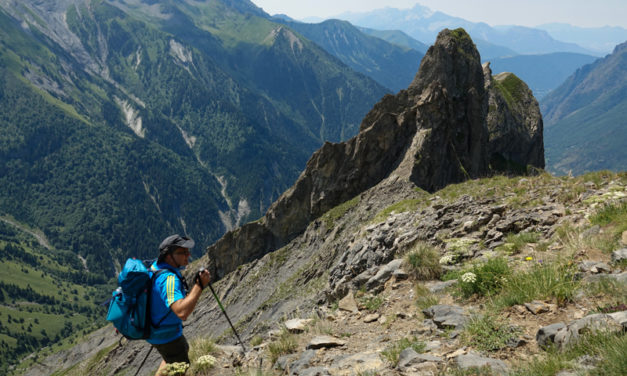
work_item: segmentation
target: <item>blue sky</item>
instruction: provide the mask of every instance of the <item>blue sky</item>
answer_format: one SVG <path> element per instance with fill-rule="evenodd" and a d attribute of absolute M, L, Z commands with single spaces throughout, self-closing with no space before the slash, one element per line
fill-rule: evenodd
<path fill-rule="evenodd" d="M 485 22 L 491 25 L 510 25 L 535 26 L 546 23 L 559 22 L 584 27 L 617 26 L 627 28 L 627 0 L 470 0 L 312 0 L 250 0 L 270 14 L 282 13 L 296 19 L 302 19 L 314 16 L 326 18 L 348 11 L 357 12 L 389 7 L 403 9 L 411 8 L 417 3 L 439 11 L 475 22 Z"/>

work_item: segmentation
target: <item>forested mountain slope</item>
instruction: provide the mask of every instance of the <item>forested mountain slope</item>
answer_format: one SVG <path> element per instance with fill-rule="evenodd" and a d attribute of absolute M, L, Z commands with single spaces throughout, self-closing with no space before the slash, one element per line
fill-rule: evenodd
<path fill-rule="evenodd" d="M 111 277 L 117 263 L 129 255 L 151 258 L 160 239 L 172 232 L 186 233 L 206 245 L 237 224 L 259 217 L 276 197 L 294 181 L 310 153 L 326 140 L 339 141 L 356 133 L 363 114 L 387 91 L 381 85 L 353 71 L 313 43 L 282 25 L 270 21 L 268 16 L 248 1 L 114 1 L 60 0 L 49 2 L 4 0 L 0 4 L 1 113 L 0 151 L 1 165 L 0 212 L 43 231 L 55 247 L 71 250 L 86 258 L 89 267 Z"/>
<path fill-rule="evenodd" d="M 542 100 L 541 107 L 546 123 L 547 164 L 550 171 L 560 174 L 570 173 L 576 174 L 605 169 L 623 171 L 627 165 L 627 153 L 624 146 L 627 141 L 627 74 L 627 43 L 622 43 L 615 48 L 613 53 L 579 69 L 560 86 Z"/>

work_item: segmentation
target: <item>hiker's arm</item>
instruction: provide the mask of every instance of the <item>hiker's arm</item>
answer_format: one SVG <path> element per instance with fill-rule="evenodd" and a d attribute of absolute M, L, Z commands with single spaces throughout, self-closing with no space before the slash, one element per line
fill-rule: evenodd
<path fill-rule="evenodd" d="M 202 292 L 202 288 L 199 284 L 195 283 L 190 290 L 187 296 L 184 298 L 176 301 L 170 305 L 171 310 L 182 320 L 185 321 L 193 311 L 200 297 Z M 210 275 L 208 271 L 205 271 L 201 276 L 201 281 L 205 287 L 209 283 L 210 279 Z"/>

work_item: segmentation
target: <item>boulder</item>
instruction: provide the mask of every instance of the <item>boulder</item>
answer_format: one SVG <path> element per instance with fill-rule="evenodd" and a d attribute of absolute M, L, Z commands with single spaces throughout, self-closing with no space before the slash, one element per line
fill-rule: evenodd
<path fill-rule="evenodd" d="M 539 346 L 544 347 L 551 343 L 555 343 L 560 349 L 566 348 L 580 337 L 584 332 L 597 331 L 619 332 L 627 329 L 627 311 L 623 311 L 610 314 L 595 314 L 587 316 L 581 319 L 575 320 L 566 325 L 563 323 L 556 323 L 540 329 L 536 335 L 536 339 Z"/>
<path fill-rule="evenodd" d="M 402 259 L 396 259 L 381 267 L 376 274 L 367 281 L 365 285 L 367 290 L 372 290 L 376 288 L 381 286 L 390 279 L 393 273 L 401 268 L 403 261 Z"/>
<path fill-rule="evenodd" d="M 347 343 L 346 342 L 330 336 L 317 336 L 312 339 L 306 347 L 306 349 L 314 349 L 327 348 L 343 346 Z"/>
<path fill-rule="evenodd" d="M 338 302 L 338 309 L 350 312 L 355 313 L 359 311 L 353 292 L 351 291 L 343 298 Z"/>
<path fill-rule="evenodd" d="M 308 324 L 312 321 L 314 320 L 311 319 L 290 319 L 283 323 L 288 331 L 292 333 L 299 333 L 303 332 Z"/>
<path fill-rule="evenodd" d="M 566 324 L 559 322 L 561 323 L 556 323 L 540 328 L 536 334 L 536 340 L 539 346 L 545 349 L 549 344 L 554 342 L 555 336 L 559 330 L 566 327 Z"/>
<path fill-rule="evenodd" d="M 460 369 L 465 370 L 471 368 L 475 368 L 490 367 L 494 373 L 501 375 L 506 375 L 509 369 L 507 365 L 501 360 L 484 357 L 476 353 L 471 352 L 467 354 L 458 355 L 455 359 L 456 364 Z"/>
<path fill-rule="evenodd" d="M 627 259 L 627 248 L 623 248 L 612 252 L 612 262 L 617 263 Z M 624 235 L 627 234 L 626 230 L 623 234 L 623 238 L 627 238 L 627 236 Z"/>
<path fill-rule="evenodd" d="M 460 329 L 464 327 L 468 320 L 468 317 L 462 307 L 449 305 L 435 305 L 423 310 L 423 312 L 427 317 L 431 318 L 436 325 L 440 328 L 451 328 Z"/>

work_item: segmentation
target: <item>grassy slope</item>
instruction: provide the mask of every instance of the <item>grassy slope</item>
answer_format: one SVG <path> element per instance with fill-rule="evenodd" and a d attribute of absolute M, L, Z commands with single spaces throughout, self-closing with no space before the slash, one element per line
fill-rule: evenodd
<path fill-rule="evenodd" d="M 559 174 L 567 174 L 570 170 L 574 174 L 578 174 L 603 169 L 618 171 L 624 170 L 627 165 L 627 155 L 623 146 L 627 143 L 627 134 L 625 130 L 627 115 L 627 89 L 606 94 L 551 126 L 546 128 L 545 137 L 547 156 L 547 165 L 552 172 Z"/>
<path fill-rule="evenodd" d="M 92 279 L 89 286 L 81 282 L 76 271 L 84 266 L 77 257 L 70 252 L 44 248 L 32 235 L 21 230 L 22 225 L 15 226 L 0 220 L 0 251 L 3 261 L 0 276 L 0 372 L 6 372 L 9 365 L 19 361 L 23 356 L 44 346 L 52 344 L 52 348 L 59 347 L 63 338 L 93 330 L 104 323 L 104 307 L 99 305 L 107 296 L 112 287 L 104 284 L 104 280 Z M 38 296 L 28 294 L 29 289 Z"/>

